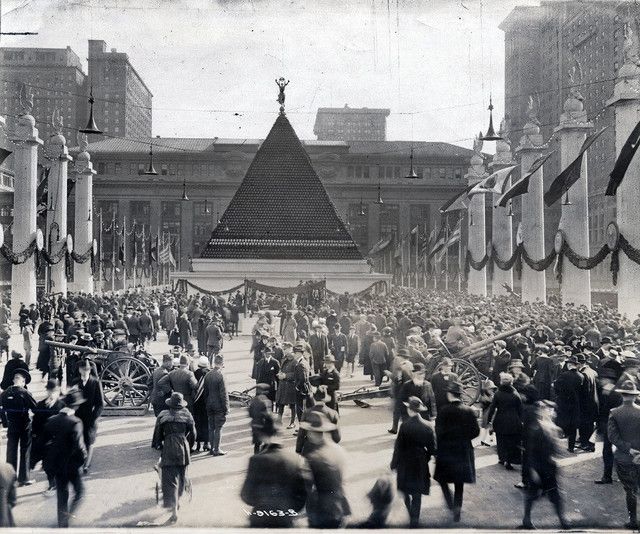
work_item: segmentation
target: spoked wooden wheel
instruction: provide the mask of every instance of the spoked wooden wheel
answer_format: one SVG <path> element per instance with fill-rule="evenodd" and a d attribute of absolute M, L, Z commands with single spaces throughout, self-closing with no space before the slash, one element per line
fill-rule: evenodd
<path fill-rule="evenodd" d="M 135 358 L 128 356 L 115 358 L 105 366 L 101 374 L 101 378 L 105 400 L 109 406 L 142 406 L 148 403 L 149 391 L 148 385 L 151 374 L 147 366 Z"/>
<path fill-rule="evenodd" d="M 474 365 L 467 360 L 459 359 L 452 359 L 453 363 L 452 372 L 456 374 L 463 386 L 463 390 L 462 401 L 467 405 L 471 406 L 479 399 L 481 386 L 481 378 L 480 374 Z M 436 369 L 437 372 L 440 367 L 439 365 Z"/>

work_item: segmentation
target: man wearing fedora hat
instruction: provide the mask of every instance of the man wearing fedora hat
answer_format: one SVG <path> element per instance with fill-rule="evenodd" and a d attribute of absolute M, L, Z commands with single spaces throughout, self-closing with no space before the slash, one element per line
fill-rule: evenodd
<path fill-rule="evenodd" d="M 273 404 L 268 396 L 270 388 L 270 385 L 265 383 L 258 383 L 256 386 L 256 395 L 251 400 L 248 406 L 248 412 L 251 420 L 252 436 L 252 442 L 254 446 L 254 454 L 257 454 L 263 446 L 255 426 L 260 424 L 265 413 L 273 413 Z"/>
<path fill-rule="evenodd" d="M 318 385 L 313 394 L 314 404 L 306 409 L 303 413 L 300 422 L 306 421 L 310 418 L 312 413 L 319 412 L 323 413 L 331 423 L 335 425 L 335 429 L 331 433 L 332 440 L 338 444 L 341 440 L 341 435 L 339 425 L 339 413 L 329 406 L 331 399 L 326 385 Z M 298 433 L 296 443 L 296 452 L 305 456 L 315 449 L 316 445 L 307 439 L 307 432 L 302 426 Z"/>
<path fill-rule="evenodd" d="M 1 416 L 3 426 L 7 429 L 7 441 L 6 462 L 11 464 L 18 474 L 18 483 L 22 486 L 31 484 L 35 481 L 30 480 L 31 427 L 31 420 L 28 412 L 34 413 L 36 406 L 36 401 L 26 387 L 31 380 L 30 372 L 21 367 L 14 369 L 13 380 L 13 385 L 9 386 L 0 396 Z M 20 452 L 18 457 L 18 448 Z"/>
<path fill-rule="evenodd" d="M 23 360 L 22 354 L 16 351 L 11 351 L 11 359 L 7 362 L 5 366 L 2 380 L 0 383 L 0 389 L 4 390 L 11 386 L 13 382 L 13 379 L 16 369 L 21 368 L 29 372 L 28 364 Z"/>
<path fill-rule="evenodd" d="M 83 432 L 87 454 L 86 462 L 83 469 L 86 474 L 90 466 L 94 449 L 94 445 L 97 435 L 98 420 L 105 405 L 101 381 L 92 374 L 93 369 L 91 359 L 83 359 L 78 366 L 78 370 L 79 376 L 72 382 L 72 386 L 77 388 L 85 400 L 77 407 L 76 414 L 83 423 Z"/>
<path fill-rule="evenodd" d="M 615 369 L 604 367 L 599 370 L 598 385 L 599 409 L 597 424 L 597 432 L 601 435 L 603 442 L 602 458 L 603 460 L 603 474 L 601 479 L 594 481 L 597 485 L 609 484 L 613 483 L 612 475 L 614 464 L 614 458 L 612 445 L 609 439 L 607 429 L 611 410 L 622 404 L 622 397 L 619 393 L 615 391 L 617 376 Z"/>
<path fill-rule="evenodd" d="M 190 462 L 190 443 L 197 439 L 194 420 L 181 393 L 174 391 L 166 403 L 167 408 L 157 416 L 152 443 L 152 447 L 161 451 L 160 461 L 163 502 L 163 507 L 171 509 L 172 513 L 169 522 L 174 524 L 177 520 L 177 511 L 179 507 L 179 500 L 182 495 L 187 483 L 186 469 Z"/>
<path fill-rule="evenodd" d="M 464 487 L 464 483 L 475 483 L 476 478 L 474 449 L 472 442 L 479 434 L 480 430 L 474 411 L 462 403 L 463 386 L 460 382 L 456 381 L 450 383 L 447 393 L 448 403 L 439 410 L 436 422 L 436 440 L 437 444 L 436 465 L 434 477 L 440 484 L 447 505 L 452 512 L 454 521 L 460 521 Z M 453 498 L 448 483 L 454 483 L 454 493 Z"/>
<path fill-rule="evenodd" d="M 581 395 L 584 379 L 583 375 L 578 372 L 578 358 L 574 355 L 570 355 L 565 362 L 566 370 L 562 371 L 556 380 L 553 385 L 556 394 L 557 414 L 557 424 L 562 429 L 568 440 L 568 452 L 572 453 L 575 452 L 575 445 L 577 430 L 580 421 L 581 407 L 580 408 Z"/>
<path fill-rule="evenodd" d="M 227 391 L 226 384 L 222 371 L 224 361 L 222 355 L 219 354 L 214 357 L 214 367 L 205 375 L 203 395 L 205 399 L 208 421 L 209 439 L 211 443 L 210 455 L 215 456 L 222 456 L 226 454 L 225 450 L 220 449 L 221 435 L 222 428 L 226 422 L 226 418 L 229 412 L 229 399 Z"/>
<path fill-rule="evenodd" d="M 618 386 L 615 391 L 622 396 L 622 405 L 611 410 L 608 425 L 608 438 L 616 448 L 614 455 L 616 471 L 625 491 L 627 508 L 629 520 L 625 527 L 634 530 L 638 528 L 637 513 L 637 495 L 640 484 L 640 407 L 635 402 L 640 392 L 633 381 L 627 380 Z"/>
<path fill-rule="evenodd" d="M 393 455 L 390 467 L 397 472 L 397 489 L 404 493 L 404 500 L 410 519 L 410 528 L 415 528 L 419 526 L 419 521 L 422 495 L 428 495 L 430 491 L 430 482 L 429 461 L 436 452 L 435 432 L 431 424 L 420 415 L 427 410 L 421 399 L 412 395 L 404 404 L 407 412 L 407 419 L 401 426 L 395 443 Z"/>
<path fill-rule="evenodd" d="M 580 405 L 579 440 L 579 447 L 583 450 L 590 452 L 595 452 L 595 443 L 589 440 L 594 431 L 595 423 L 598 417 L 599 409 L 599 402 L 597 390 L 597 382 L 598 374 L 588 365 L 587 356 L 583 353 L 579 353 L 577 356 L 580 373 L 584 378 L 582 383 Z"/>
<path fill-rule="evenodd" d="M 300 428 L 307 432 L 307 438 L 315 448 L 306 457 L 308 471 L 309 487 L 306 506 L 309 528 L 340 528 L 343 524 L 346 517 L 352 513 L 343 488 L 344 471 L 346 464 L 346 456 L 342 448 L 331 439 L 327 439 L 327 434 L 333 432 L 337 426 L 331 422 L 323 412 L 311 412 L 305 421 L 300 423 Z"/>
<path fill-rule="evenodd" d="M 156 417 L 161 411 L 165 409 L 165 400 L 167 399 L 171 392 L 168 382 L 164 382 L 164 387 L 160 384 L 160 380 L 170 372 L 173 368 L 173 359 L 172 355 L 167 353 L 162 355 L 162 363 L 152 373 L 150 381 L 150 401 Z"/>
<path fill-rule="evenodd" d="M 265 348 L 262 353 L 262 359 L 256 363 L 255 373 L 256 377 L 256 383 L 264 383 L 269 385 L 268 397 L 273 403 L 275 400 L 278 383 L 278 375 L 280 371 L 280 364 L 274 357 L 274 351 L 269 348 Z"/>
<path fill-rule="evenodd" d="M 304 507 L 307 495 L 303 461 L 298 455 L 283 447 L 280 437 L 281 426 L 277 415 L 266 411 L 256 420 L 252 422 L 252 430 L 257 439 L 262 443 L 262 449 L 250 458 L 246 476 L 240 494 L 243 501 L 254 508 L 248 515 L 250 527 L 265 528 L 289 528 L 293 526 L 293 520 Z"/>
<path fill-rule="evenodd" d="M 76 409 L 84 400 L 78 388 L 72 388 L 63 399 L 64 407 L 47 421 L 44 431 L 46 446 L 45 456 L 43 461 L 45 472 L 52 474 L 55 479 L 57 495 L 58 524 L 59 528 L 68 528 L 70 519 L 85 493 L 79 468 L 86 462 L 87 452 L 83 436 L 83 423 L 75 414 Z M 69 483 L 73 486 L 75 494 L 70 508 L 69 506 Z"/>
<path fill-rule="evenodd" d="M 323 368 L 320 374 L 320 384 L 324 385 L 330 398 L 327 404 L 328 407 L 339 413 L 338 398 L 338 392 L 340 389 L 340 382 L 341 384 L 340 374 L 336 366 L 336 360 L 333 354 L 327 354 L 323 361 Z"/>

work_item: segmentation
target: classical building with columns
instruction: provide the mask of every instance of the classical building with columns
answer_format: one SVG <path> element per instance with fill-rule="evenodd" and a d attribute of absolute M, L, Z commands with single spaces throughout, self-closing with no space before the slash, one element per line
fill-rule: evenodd
<path fill-rule="evenodd" d="M 508 120 L 512 147 L 517 145 L 528 120 L 529 95 L 533 96 L 543 140 L 550 141 L 549 150 L 557 150 L 545 165 L 544 182 L 545 191 L 562 169 L 558 137 L 552 135 L 560 122 L 566 98 L 571 86 L 577 86 L 584 98 L 585 110 L 596 131 L 609 126 L 587 153 L 589 175 L 588 190 L 588 208 L 589 246 L 596 251 L 604 243 L 607 224 L 616 218 L 616 203 L 613 199 L 604 195 L 608 176 L 616 157 L 615 110 L 606 103 L 613 93 L 617 72 L 623 62 L 624 27 L 630 16 L 637 15 L 637 4 L 632 0 L 609 2 L 598 0 L 543 0 L 539 6 L 517 6 L 499 26 L 505 34 L 505 115 Z M 561 207 L 559 203 L 545 210 L 545 248 L 547 252 L 553 249 L 553 239 L 561 218 Z M 591 272 L 593 289 L 612 290 L 610 271 L 604 263 Z M 520 219 L 519 202 L 514 202 L 515 222 Z M 553 274 L 548 272 L 548 282 L 553 285 Z"/>
<path fill-rule="evenodd" d="M 260 139 L 196 138 L 171 138 L 151 137 L 142 140 L 107 139 L 89 144 L 88 148 L 97 174 L 94 178 L 94 222 L 101 210 L 106 225 L 115 213 L 118 220 L 126 216 L 130 224 L 134 219 L 139 229 L 142 224 L 154 235 L 159 231 L 171 234 L 177 245 L 174 253 L 182 270 L 187 270 L 189 258 L 199 257 L 218 219 L 224 212 L 240 184 L 261 143 Z M 364 255 L 383 237 L 395 234 L 406 235 L 418 223 L 430 231 L 440 219 L 439 208 L 446 200 L 467 186 L 465 176 L 473 151 L 455 145 L 438 142 L 381 141 L 329 141 L 307 140 L 302 142 L 315 169 L 337 210 Z M 148 167 L 150 146 L 153 150 L 153 164 L 158 175 L 144 175 Z M 413 166 L 418 178 L 406 178 L 410 169 L 410 151 L 414 152 Z M 379 183 L 384 205 L 375 204 Z M 108 235 L 103 246 L 105 257 L 110 253 Z M 184 190 L 189 200 L 182 200 Z M 95 226 L 94 237 L 100 231 Z"/>

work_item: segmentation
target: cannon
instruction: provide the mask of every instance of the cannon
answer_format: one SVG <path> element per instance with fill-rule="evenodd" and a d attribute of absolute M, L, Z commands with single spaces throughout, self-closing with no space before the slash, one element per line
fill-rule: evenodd
<path fill-rule="evenodd" d="M 88 353 L 94 355 L 93 360 L 96 365 L 97 372 L 102 384 L 104 397 L 107 406 L 119 408 L 131 408 L 148 406 L 152 371 L 160 365 L 150 354 L 141 349 L 132 354 L 125 352 L 112 351 L 47 340 L 46 344 L 55 347 L 82 353 Z"/>

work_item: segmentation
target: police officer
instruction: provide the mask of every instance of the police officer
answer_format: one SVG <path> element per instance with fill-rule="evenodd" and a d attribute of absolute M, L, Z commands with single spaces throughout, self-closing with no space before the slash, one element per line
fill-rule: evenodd
<path fill-rule="evenodd" d="M 18 482 L 20 486 L 26 486 L 35 483 L 30 478 L 31 425 L 29 411 L 34 412 L 36 405 L 36 401 L 25 386 L 32 380 L 29 372 L 22 368 L 18 368 L 14 371 L 13 384 L 3 392 L 0 398 L 2 425 L 8 429 L 7 435 L 8 439 L 6 461 L 13 466 L 18 473 Z M 18 447 L 20 451 L 19 466 L 18 470 Z"/>

